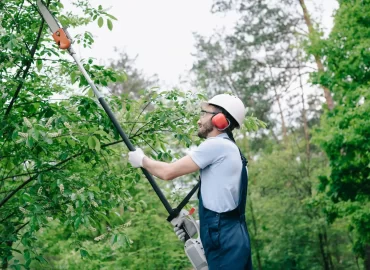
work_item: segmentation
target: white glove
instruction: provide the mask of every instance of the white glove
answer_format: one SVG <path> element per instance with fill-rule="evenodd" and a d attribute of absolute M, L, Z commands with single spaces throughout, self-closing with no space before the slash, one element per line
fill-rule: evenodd
<path fill-rule="evenodd" d="M 145 156 L 145 155 L 141 149 L 139 148 L 138 148 L 134 151 L 129 152 L 129 158 L 128 160 L 132 166 L 136 168 L 144 166 L 143 165 L 143 160 Z"/>
<path fill-rule="evenodd" d="M 180 228 L 183 224 L 190 237 L 192 237 L 197 233 L 197 229 L 195 224 L 186 218 L 184 218 L 182 222 L 176 226 L 174 227 L 174 231 L 177 236 L 181 242 L 182 241 L 185 242 L 185 231 L 181 228 Z M 199 220 L 196 221 L 198 228 L 199 226 Z"/>

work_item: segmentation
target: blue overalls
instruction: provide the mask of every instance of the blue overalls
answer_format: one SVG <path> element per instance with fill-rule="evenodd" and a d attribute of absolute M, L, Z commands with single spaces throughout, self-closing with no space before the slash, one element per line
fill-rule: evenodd
<path fill-rule="evenodd" d="M 241 180 L 239 203 L 236 209 L 228 212 L 220 213 L 215 212 L 204 207 L 200 190 L 200 187 L 198 192 L 199 204 L 200 232 L 201 240 L 204 248 L 209 270 L 221 269 L 234 270 L 252 270 L 252 262 L 250 241 L 245 218 L 245 210 L 247 194 L 248 177 L 246 169 L 246 160 L 240 151 L 242 165 Z"/>

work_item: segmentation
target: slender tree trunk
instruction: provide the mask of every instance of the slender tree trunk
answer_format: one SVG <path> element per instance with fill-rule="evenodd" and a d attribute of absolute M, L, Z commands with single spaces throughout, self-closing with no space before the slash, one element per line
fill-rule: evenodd
<path fill-rule="evenodd" d="M 8 251 L 10 252 L 4 253 L 2 264 L 2 266 L 1 264 L 2 269 L 8 269 L 8 257 L 12 255 L 12 251 Z M 7 241 L 5 242 L 6 246 L 7 246 L 11 248 L 13 244 L 13 241 Z"/>
<path fill-rule="evenodd" d="M 276 100 L 278 105 L 280 117 L 281 118 L 282 128 L 283 140 L 286 144 L 287 140 L 287 130 L 284 117 L 282 108 L 280 100 L 280 96 L 277 92 L 277 91 L 276 87 L 273 87 L 275 95 Z M 271 78 L 273 77 L 270 65 L 269 68 Z"/>
<path fill-rule="evenodd" d="M 300 66 L 300 62 L 299 65 L 298 69 L 299 75 L 299 80 L 301 91 L 302 112 L 303 127 L 306 146 L 306 154 L 307 162 L 306 169 L 307 175 L 309 178 L 310 174 L 310 134 L 307 117 L 305 105 L 305 99 L 301 73 Z M 309 190 L 307 190 L 311 196 L 311 189 L 310 189 L 311 185 L 310 184 L 309 185 L 308 184 Z"/>
<path fill-rule="evenodd" d="M 319 244 L 322 257 L 324 265 L 324 269 L 326 270 L 330 270 L 330 266 L 328 261 L 326 251 L 325 253 L 325 248 L 324 237 L 322 233 L 320 232 L 318 235 L 319 240 Z"/>
<path fill-rule="evenodd" d="M 302 109 L 302 118 L 303 122 L 304 134 L 306 145 L 306 153 L 308 162 L 309 164 L 310 158 L 310 145 L 309 130 L 306 112 L 305 105 L 305 100 L 302 81 L 301 76 L 301 74 L 299 74 L 300 80 L 301 95 Z M 308 173 L 309 171 L 309 165 L 308 167 Z"/>
<path fill-rule="evenodd" d="M 255 252 L 257 260 L 257 266 L 259 270 L 260 270 L 264 269 L 262 267 L 261 258 L 259 250 L 260 250 L 259 243 L 258 239 L 257 238 L 258 233 L 257 228 L 256 221 L 255 219 L 253 205 L 251 200 L 249 200 L 248 203 L 249 206 L 251 211 L 252 222 L 254 235 L 255 236 L 253 252 Z"/>
<path fill-rule="evenodd" d="M 329 247 L 330 247 L 327 235 L 327 231 L 325 227 L 324 228 L 324 234 L 323 232 L 324 239 L 324 243 L 326 247 L 326 251 L 329 264 L 330 268 L 330 269 L 334 269 L 334 267 L 331 253 Z"/>
<path fill-rule="evenodd" d="M 297 262 L 295 258 L 291 258 L 290 260 L 291 264 L 291 270 L 296 270 L 297 268 Z"/>
<path fill-rule="evenodd" d="M 314 34 L 314 29 L 306 6 L 304 0 L 299 0 L 299 2 L 303 11 L 304 19 L 308 28 L 309 34 L 309 36 Z M 334 103 L 330 91 L 327 87 L 323 86 L 322 87 L 324 91 L 324 94 L 328 108 L 331 110 L 334 108 Z M 324 72 L 324 68 L 322 62 L 320 58 L 317 54 L 314 54 L 315 61 L 317 65 L 319 72 Z"/>
<path fill-rule="evenodd" d="M 370 244 L 367 244 L 365 248 L 364 264 L 364 269 L 366 270 L 370 270 Z"/>
<path fill-rule="evenodd" d="M 359 260 L 359 256 L 356 254 L 354 254 L 354 256 L 356 264 L 358 270 L 360 270 Z M 354 244 L 354 242 L 352 238 L 350 233 L 347 234 L 350 244 L 351 243 L 353 246 Z"/>

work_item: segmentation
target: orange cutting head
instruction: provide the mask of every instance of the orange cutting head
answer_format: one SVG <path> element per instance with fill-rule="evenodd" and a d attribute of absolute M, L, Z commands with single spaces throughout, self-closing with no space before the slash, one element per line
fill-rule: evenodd
<path fill-rule="evenodd" d="M 53 38 L 58 45 L 60 49 L 68 49 L 70 47 L 71 43 L 70 39 L 67 36 L 65 32 L 62 28 L 60 28 L 53 34 Z"/>

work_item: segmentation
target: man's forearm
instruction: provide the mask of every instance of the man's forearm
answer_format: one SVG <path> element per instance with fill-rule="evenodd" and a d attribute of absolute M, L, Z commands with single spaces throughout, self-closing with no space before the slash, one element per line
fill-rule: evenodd
<path fill-rule="evenodd" d="M 163 162 L 150 159 L 149 157 L 144 157 L 143 162 L 143 168 L 145 168 L 148 172 L 157 177 L 163 180 L 172 180 L 170 173 L 170 164 L 168 163 Z"/>

